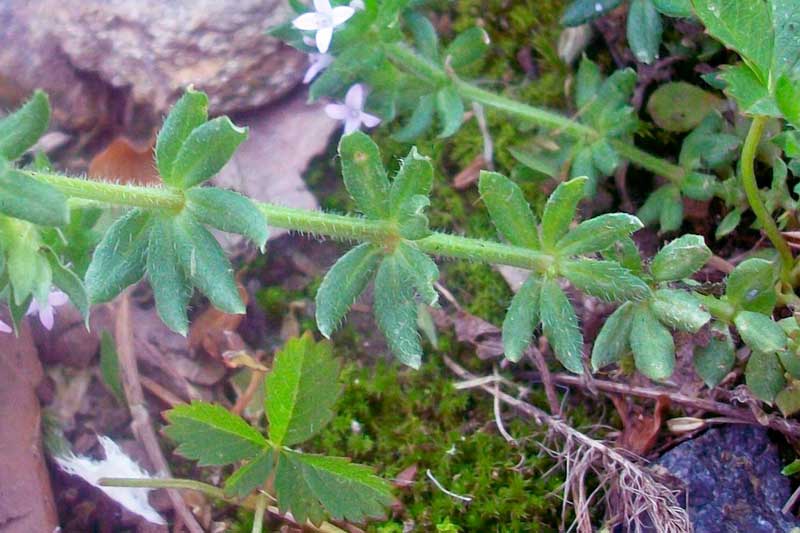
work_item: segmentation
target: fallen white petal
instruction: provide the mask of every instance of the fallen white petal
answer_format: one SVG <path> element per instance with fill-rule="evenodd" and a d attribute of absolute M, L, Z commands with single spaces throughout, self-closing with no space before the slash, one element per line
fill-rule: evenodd
<path fill-rule="evenodd" d="M 99 440 L 105 452 L 106 458 L 98 461 L 88 457 L 71 454 L 63 457 L 55 457 L 55 461 L 66 473 L 80 477 L 92 485 L 98 488 L 112 499 L 127 509 L 153 523 L 165 525 L 166 521 L 153 509 L 148 500 L 147 495 L 153 489 L 121 487 L 110 487 L 100 486 L 98 482 L 100 478 L 124 478 L 147 479 L 152 477 L 122 451 L 114 441 L 107 437 L 101 436 Z"/>

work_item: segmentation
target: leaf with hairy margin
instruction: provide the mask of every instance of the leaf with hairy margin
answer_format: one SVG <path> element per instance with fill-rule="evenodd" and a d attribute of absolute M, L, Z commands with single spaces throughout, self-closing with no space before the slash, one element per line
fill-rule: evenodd
<path fill-rule="evenodd" d="M 379 268 L 376 276 L 374 288 L 374 310 L 378 325 L 386 338 L 391 351 L 401 362 L 417 370 L 421 364 L 422 352 L 419 335 L 417 331 L 417 304 L 414 297 L 414 286 L 401 263 L 394 256 L 389 256 L 384 259 Z"/>
<path fill-rule="evenodd" d="M 598 371 L 604 367 L 619 361 L 629 345 L 629 335 L 631 327 L 631 319 L 636 305 L 630 302 L 625 302 L 607 318 L 594 343 L 591 358 L 592 371 Z"/>
<path fill-rule="evenodd" d="M 558 360 L 570 371 L 577 374 L 583 373 L 583 359 L 582 355 L 583 343 L 583 338 L 573 306 L 556 280 L 545 278 L 541 284 L 541 291 L 539 303 L 543 332 L 553 347 L 554 352 Z"/>

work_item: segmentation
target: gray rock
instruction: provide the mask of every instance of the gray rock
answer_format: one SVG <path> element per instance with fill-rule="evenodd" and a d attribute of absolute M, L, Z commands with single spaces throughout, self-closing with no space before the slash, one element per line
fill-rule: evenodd
<path fill-rule="evenodd" d="M 782 467 L 776 445 L 770 441 L 766 430 L 759 427 L 733 424 L 709 430 L 699 437 L 681 444 L 663 455 L 657 462 L 686 485 L 685 498 L 696 533 L 732 533 L 736 532 L 759 533 L 787 532 L 800 525 L 800 521 L 795 517 L 782 514 L 781 508 L 791 494 L 790 481 L 780 473 Z"/>

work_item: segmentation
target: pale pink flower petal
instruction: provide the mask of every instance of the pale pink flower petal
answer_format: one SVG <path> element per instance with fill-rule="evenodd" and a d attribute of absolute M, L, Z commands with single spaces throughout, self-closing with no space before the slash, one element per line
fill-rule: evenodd
<path fill-rule="evenodd" d="M 330 46 L 333 34 L 333 27 L 326 27 L 318 30 L 315 37 L 318 50 L 323 54 L 327 52 Z"/>
<path fill-rule="evenodd" d="M 362 84 L 354 84 L 348 91 L 345 97 L 345 105 L 351 109 L 361 111 L 363 107 L 364 99 L 364 88 Z"/>
<path fill-rule="evenodd" d="M 366 113 L 362 112 L 360 115 L 360 119 L 367 127 L 371 128 L 376 126 L 382 121 L 379 117 Z"/>
<path fill-rule="evenodd" d="M 63 292 L 59 290 L 55 290 L 50 293 L 48 299 L 48 305 L 55 307 L 60 306 L 65 304 L 69 302 L 69 297 Z"/>
<path fill-rule="evenodd" d="M 331 118 L 335 120 L 344 120 L 348 117 L 349 113 L 349 109 L 347 106 L 340 104 L 327 104 L 324 109 L 326 114 Z"/>
<path fill-rule="evenodd" d="M 313 3 L 315 10 L 320 13 L 330 13 L 332 10 L 332 8 L 329 0 L 314 0 Z"/>
<path fill-rule="evenodd" d="M 318 30 L 323 27 L 326 21 L 326 18 L 318 13 L 314 12 L 305 13 L 295 18 L 292 22 L 293 26 L 301 30 Z"/>
<path fill-rule="evenodd" d="M 39 313 L 40 309 L 40 307 L 36 299 L 33 299 L 30 304 L 28 309 L 26 312 L 26 316 L 30 316 Z"/>
<path fill-rule="evenodd" d="M 351 7 L 347 6 L 340 6 L 333 8 L 331 17 L 334 27 L 342 24 L 352 17 L 355 13 L 355 9 Z"/>
<path fill-rule="evenodd" d="M 304 84 L 308 84 L 320 73 L 333 63 L 334 57 L 328 54 L 310 54 L 309 58 L 310 62 L 310 65 L 305 74 L 303 81 Z"/>
<path fill-rule="evenodd" d="M 2 321 L 0 321 L 0 333 L 12 333 L 13 330 L 9 325 Z"/>
<path fill-rule="evenodd" d="M 52 306 L 49 305 L 39 310 L 39 319 L 44 328 L 48 330 L 48 331 L 52 330 L 54 323 L 54 311 Z"/>
<path fill-rule="evenodd" d="M 345 119 L 344 132 L 345 135 L 352 133 L 360 129 L 361 121 L 360 116 L 356 117 L 357 116 L 349 116 Z"/>

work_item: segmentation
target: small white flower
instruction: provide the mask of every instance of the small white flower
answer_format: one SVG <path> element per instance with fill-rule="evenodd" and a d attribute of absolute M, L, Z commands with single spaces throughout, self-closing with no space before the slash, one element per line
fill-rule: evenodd
<path fill-rule="evenodd" d="M 122 451 L 116 443 L 108 437 L 100 436 L 99 440 L 105 452 L 105 459 L 97 461 L 89 457 L 71 454 L 61 457 L 55 457 L 55 461 L 66 473 L 80 477 L 90 484 L 98 488 L 112 499 L 130 511 L 153 523 L 165 525 L 165 520 L 151 506 L 147 498 L 148 494 L 152 489 L 123 487 L 110 487 L 102 486 L 98 483 L 101 478 L 122 478 L 151 479 L 150 475 Z"/>
<path fill-rule="evenodd" d="M 342 24 L 354 15 L 355 11 L 353 7 L 347 6 L 342 6 L 332 7 L 329 0 L 315 0 L 313 2 L 315 11 L 302 14 L 293 20 L 292 24 L 297 28 L 301 30 L 316 31 L 315 38 L 317 47 L 320 53 L 327 53 L 332 39 L 334 28 Z"/>
<path fill-rule="evenodd" d="M 0 320 L 0 333 L 11 333 L 13 330 L 9 325 L 4 322 Z"/>
<path fill-rule="evenodd" d="M 333 63 L 334 58 L 331 54 L 311 53 L 309 56 L 309 66 L 303 79 L 303 84 L 308 84 L 320 73 Z"/>
<path fill-rule="evenodd" d="M 54 290 L 49 293 L 47 302 L 43 305 L 34 299 L 30 305 L 26 315 L 38 314 L 40 322 L 48 331 L 51 330 L 54 324 L 54 308 L 66 304 L 69 300 L 68 296 L 60 290 Z"/>
<path fill-rule="evenodd" d="M 347 92 L 344 103 L 340 104 L 329 104 L 325 106 L 325 112 L 330 117 L 344 122 L 344 133 L 348 134 L 360 129 L 361 123 L 370 128 L 377 126 L 381 122 L 380 118 L 364 112 L 363 108 L 365 100 L 365 90 L 362 84 L 355 84 Z"/>

